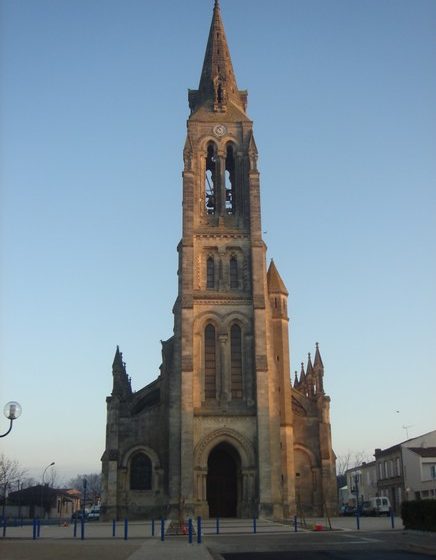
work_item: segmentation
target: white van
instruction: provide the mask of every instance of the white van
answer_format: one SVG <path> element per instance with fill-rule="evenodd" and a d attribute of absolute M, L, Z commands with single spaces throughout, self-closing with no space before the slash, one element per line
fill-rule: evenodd
<path fill-rule="evenodd" d="M 391 507 L 389 499 L 386 497 L 375 497 L 363 502 L 362 509 L 362 515 L 374 516 L 383 515 L 390 516 Z"/>

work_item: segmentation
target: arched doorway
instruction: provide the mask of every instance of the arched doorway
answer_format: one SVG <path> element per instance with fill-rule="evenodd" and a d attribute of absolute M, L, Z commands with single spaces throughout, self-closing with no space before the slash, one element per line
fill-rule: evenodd
<path fill-rule="evenodd" d="M 238 479 L 240 471 L 240 458 L 236 450 L 229 443 L 223 442 L 211 450 L 208 459 L 208 469 L 206 491 L 210 517 L 236 517 L 238 513 Z"/>
<path fill-rule="evenodd" d="M 295 449 L 294 455 L 295 469 L 295 486 L 296 492 L 297 510 L 301 514 L 308 514 L 312 513 L 313 507 L 313 478 L 311 461 L 309 455 L 300 449 Z"/>

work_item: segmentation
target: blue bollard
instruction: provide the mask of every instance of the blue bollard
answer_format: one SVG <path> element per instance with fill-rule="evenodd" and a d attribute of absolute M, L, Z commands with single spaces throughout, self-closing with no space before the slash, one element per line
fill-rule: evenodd
<path fill-rule="evenodd" d="M 156 520 L 152 519 L 151 524 L 151 533 L 154 538 L 155 535 L 155 521 Z"/>
<path fill-rule="evenodd" d="M 73 533 L 73 537 L 77 537 L 77 517 L 75 517 L 74 520 Z"/>
<path fill-rule="evenodd" d="M 391 509 L 390 513 L 391 521 L 391 526 L 393 530 L 395 527 L 394 513 L 392 509 Z"/>
<path fill-rule="evenodd" d="M 257 528 L 256 517 L 253 517 L 253 533 L 256 533 L 257 532 Z"/>
<path fill-rule="evenodd" d="M 116 520 L 113 520 L 112 525 L 112 536 L 115 537 L 116 535 Z"/>
<path fill-rule="evenodd" d="M 202 530 L 201 523 L 201 516 L 198 516 L 197 519 L 197 543 L 200 544 L 201 544 L 202 540 L 202 536 L 201 531 Z"/>
<path fill-rule="evenodd" d="M 7 518 L 5 517 L 3 520 L 3 537 L 7 536 L 6 535 L 7 522 Z"/>
<path fill-rule="evenodd" d="M 192 520 L 190 517 L 188 520 L 188 536 L 189 544 L 192 544 L 193 538 L 193 531 Z"/>
<path fill-rule="evenodd" d="M 220 521 L 218 516 L 216 519 L 216 534 L 219 534 L 220 532 Z"/>
<path fill-rule="evenodd" d="M 294 532 L 297 532 L 298 530 L 297 519 L 297 515 L 295 515 L 294 518 Z"/>
<path fill-rule="evenodd" d="M 35 518 L 33 520 L 33 540 L 36 540 L 37 536 L 36 538 L 37 532 L 37 522 Z"/>
<path fill-rule="evenodd" d="M 85 538 L 85 521 L 82 517 L 81 522 L 81 540 L 84 540 Z"/>
<path fill-rule="evenodd" d="M 356 511 L 356 525 L 358 530 L 360 530 L 360 520 L 358 511 Z"/>
<path fill-rule="evenodd" d="M 160 522 L 161 538 L 162 543 L 165 539 L 165 527 L 164 520 L 165 519 L 161 518 Z"/>
<path fill-rule="evenodd" d="M 129 519 L 125 518 L 124 523 L 124 540 L 127 540 L 128 538 L 128 520 Z"/>

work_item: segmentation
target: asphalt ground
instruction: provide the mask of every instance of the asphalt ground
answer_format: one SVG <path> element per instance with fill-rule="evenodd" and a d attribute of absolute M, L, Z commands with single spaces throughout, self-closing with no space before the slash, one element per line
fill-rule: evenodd
<path fill-rule="evenodd" d="M 436 557 L 436 534 L 405 531 L 401 528 L 392 529 L 385 519 L 372 519 L 368 525 L 375 528 L 357 531 L 353 529 L 353 519 L 339 518 L 330 521 L 336 530 L 313 531 L 308 529 L 295 531 L 291 524 L 285 525 L 257 519 L 255 534 L 252 520 L 221 520 L 220 525 L 220 534 L 216 535 L 216 524 L 214 520 L 203 523 L 203 544 L 197 544 L 197 536 L 193 535 L 193 544 L 189 544 L 187 536 L 167 536 L 162 543 L 156 523 L 155 536 L 151 537 L 151 526 L 150 522 L 129 524 L 128 541 L 123 539 L 123 523 L 118 524 L 116 537 L 112 537 L 112 524 L 93 523 L 86 527 L 84 540 L 80 540 L 80 530 L 76 538 L 72 538 L 72 527 L 41 526 L 41 538 L 32 541 L 32 527 L 7 528 L 6 538 L 0 538 L 0 560 L 68 560 L 72 559 L 89 560 L 249 560 L 346 560 L 417 560 L 424 555 Z M 310 526 L 320 525 L 319 519 Z"/>

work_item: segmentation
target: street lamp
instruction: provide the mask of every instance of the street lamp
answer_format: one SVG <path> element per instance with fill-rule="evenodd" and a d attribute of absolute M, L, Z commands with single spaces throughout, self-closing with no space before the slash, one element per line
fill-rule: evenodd
<path fill-rule="evenodd" d="M 6 418 L 10 420 L 10 427 L 5 433 L 0 435 L 0 437 L 4 437 L 9 434 L 12 429 L 13 421 L 18 418 L 21 414 L 22 410 L 21 406 L 18 402 L 14 401 L 10 401 L 5 405 L 4 410 L 4 414 Z"/>
<path fill-rule="evenodd" d="M 45 477 L 46 471 L 51 467 L 55 465 L 55 462 L 53 461 L 44 469 L 42 477 L 41 496 L 41 509 L 44 516 L 43 494 L 44 494 Z"/>
<path fill-rule="evenodd" d="M 354 488 L 356 495 L 356 517 L 357 529 L 360 529 L 359 514 L 360 516 L 359 507 L 359 481 L 361 473 L 361 472 L 362 471 L 358 470 L 354 472 L 354 478 L 355 488 Z"/>

